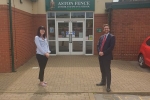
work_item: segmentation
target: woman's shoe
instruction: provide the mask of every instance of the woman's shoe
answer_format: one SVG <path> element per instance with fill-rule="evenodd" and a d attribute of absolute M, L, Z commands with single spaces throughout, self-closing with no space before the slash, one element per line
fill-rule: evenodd
<path fill-rule="evenodd" d="M 47 82 L 44 82 L 44 84 L 47 84 Z"/>
<path fill-rule="evenodd" d="M 41 82 L 39 85 L 44 87 L 47 86 L 44 82 Z"/>

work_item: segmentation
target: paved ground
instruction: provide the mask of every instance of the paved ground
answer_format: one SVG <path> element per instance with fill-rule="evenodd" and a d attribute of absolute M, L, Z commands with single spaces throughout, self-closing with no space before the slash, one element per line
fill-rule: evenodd
<path fill-rule="evenodd" d="M 129 95 L 125 95 L 121 94 L 123 95 L 117 94 L 100 94 L 84 93 L 2 93 L 4 94 L 0 94 L 0 100 L 150 100 L 150 96 L 145 96 Z"/>
<path fill-rule="evenodd" d="M 48 86 L 44 88 L 38 85 L 39 81 L 37 78 L 38 78 L 38 64 L 34 56 L 30 61 L 29 61 L 17 70 L 17 72 L 13 73 L 1 73 L 0 76 L 0 96 L 1 100 L 8 100 L 7 97 L 12 99 L 8 99 L 10 100 L 15 100 L 18 98 L 17 100 L 92 100 L 97 100 L 95 95 L 101 93 L 106 93 L 105 91 L 105 87 L 98 87 L 94 84 L 100 82 L 100 77 L 101 77 L 99 69 L 99 65 L 98 63 L 97 56 L 53 56 L 49 58 L 49 60 L 47 66 L 45 70 L 45 81 L 49 82 L 48 83 Z M 138 62 L 120 61 L 112 61 L 112 83 L 111 87 L 112 91 L 111 93 L 115 94 L 120 93 L 127 94 L 127 93 L 131 94 L 136 93 L 141 94 L 150 94 L 150 85 L 149 87 L 150 81 L 150 71 L 148 68 L 144 69 L 140 68 L 137 63 Z M 50 98 L 52 99 L 47 99 Z"/>
<path fill-rule="evenodd" d="M 130 95 L 126 95 L 112 94 L 95 94 L 95 100 L 150 100 L 150 96 L 144 96 Z"/>
<path fill-rule="evenodd" d="M 34 93 L 6 93 L 1 96 L 0 97 L 1 97 L 0 100 L 91 100 L 88 93 L 84 93 L 80 94 L 81 93 L 72 94 L 66 93 L 68 94 L 62 93 L 58 93 L 60 94 L 54 93 L 43 93 L 39 94 L 38 92 L 38 94 Z"/>

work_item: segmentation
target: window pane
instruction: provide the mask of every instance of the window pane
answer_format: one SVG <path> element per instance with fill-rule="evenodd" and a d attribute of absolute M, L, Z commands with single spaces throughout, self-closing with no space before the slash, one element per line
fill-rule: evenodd
<path fill-rule="evenodd" d="M 86 12 L 86 18 L 93 18 L 93 12 Z"/>
<path fill-rule="evenodd" d="M 86 41 L 86 54 L 92 54 L 92 43 L 94 42 L 90 41 Z"/>
<path fill-rule="evenodd" d="M 73 29 L 72 27 L 73 30 L 72 31 L 74 35 L 71 37 L 76 38 L 83 38 L 83 23 L 79 22 L 73 22 L 72 25 Z"/>
<path fill-rule="evenodd" d="M 52 54 L 56 54 L 56 48 L 55 41 L 49 41 L 49 46 L 51 53 Z"/>
<path fill-rule="evenodd" d="M 48 13 L 48 18 L 55 18 L 55 13 Z"/>
<path fill-rule="evenodd" d="M 71 14 L 71 18 L 85 18 L 85 12 L 74 12 L 76 13 L 72 12 Z"/>
<path fill-rule="evenodd" d="M 55 20 L 48 20 L 48 39 L 51 40 L 55 40 Z"/>
<path fill-rule="evenodd" d="M 58 23 L 58 38 L 68 38 L 67 32 L 69 35 L 69 23 L 67 22 L 63 22 L 65 23 Z"/>
<path fill-rule="evenodd" d="M 64 13 L 56 13 L 56 18 L 70 18 L 70 16 L 69 12 L 67 13 L 68 12 Z"/>
<path fill-rule="evenodd" d="M 146 41 L 146 43 L 149 47 L 150 46 L 150 39 Z"/>
<path fill-rule="evenodd" d="M 69 52 L 69 41 L 59 41 L 59 52 Z"/>
<path fill-rule="evenodd" d="M 93 40 L 93 19 L 87 19 L 86 22 L 86 40 Z"/>
<path fill-rule="evenodd" d="M 73 41 L 73 45 L 72 48 L 73 52 L 82 52 L 83 50 L 83 41 Z"/>

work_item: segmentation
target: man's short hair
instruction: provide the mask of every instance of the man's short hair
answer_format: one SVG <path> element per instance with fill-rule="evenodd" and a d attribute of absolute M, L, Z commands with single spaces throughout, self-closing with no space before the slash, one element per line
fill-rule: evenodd
<path fill-rule="evenodd" d="M 109 28 L 109 25 L 108 24 L 104 24 L 103 27 L 108 26 Z"/>

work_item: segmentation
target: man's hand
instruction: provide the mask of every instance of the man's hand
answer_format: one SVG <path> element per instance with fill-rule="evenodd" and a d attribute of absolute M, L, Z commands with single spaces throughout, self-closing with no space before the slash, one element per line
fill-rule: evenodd
<path fill-rule="evenodd" d="M 99 55 L 102 56 L 105 54 L 103 52 L 99 52 Z"/>

